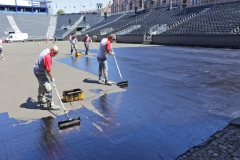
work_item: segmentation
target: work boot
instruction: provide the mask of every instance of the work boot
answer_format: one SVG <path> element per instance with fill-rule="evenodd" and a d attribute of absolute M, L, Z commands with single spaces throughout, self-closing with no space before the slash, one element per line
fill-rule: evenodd
<path fill-rule="evenodd" d="M 38 102 L 38 104 L 42 105 L 40 104 L 46 104 L 46 99 L 39 95 L 37 96 Z"/>
<path fill-rule="evenodd" d="M 105 85 L 112 85 L 113 83 L 113 82 L 106 80 L 105 81 Z"/>
<path fill-rule="evenodd" d="M 104 83 L 105 82 L 105 78 L 104 80 L 101 76 L 99 79 L 99 83 Z"/>
<path fill-rule="evenodd" d="M 60 108 L 60 106 L 54 104 L 54 102 L 48 102 L 47 104 L 47 108 L 51 110 L 59 110 Z"/>

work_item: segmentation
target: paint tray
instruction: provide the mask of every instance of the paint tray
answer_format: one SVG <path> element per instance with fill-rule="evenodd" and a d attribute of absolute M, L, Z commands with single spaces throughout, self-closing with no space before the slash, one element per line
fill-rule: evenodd
<path fill-rule="evenodd" d="M 66 102 L 70 102 L 74 101 L 81 100 L 84 98 L 84 93 L 81 89 L 77 88 L 78 89 L 66 90 L 68 91 L 63 91 L 63 100 Z"/>

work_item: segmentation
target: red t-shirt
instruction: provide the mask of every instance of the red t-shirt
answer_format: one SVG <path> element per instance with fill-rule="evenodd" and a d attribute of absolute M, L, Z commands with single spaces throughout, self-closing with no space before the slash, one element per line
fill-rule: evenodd
<path fill-rule="evenodd" d="M 88 41 L 92 40 L 90 36 L 88 37 Z M 86 36 L 83 41 L 86 42 L 87 38 Z"/>
<path fill-rule="evenodd" d="M 51 58 L 50 53 L 49 53 L 45 55 L 44 58 L 44 66 L 45 70 L 50 71 L 51 70 L 52 62 L 52 56 Z"/>
<path fill-rule="evenodd" d="M 108 53 L 107 52 L 111 50 L 111 45 L 109 40 L 107 39 L 109 38 L 103 38 L 100 43 L 99 49 L 98 52 L 98 56 L 96 57 L 102 58 L 106 58 L 106 57 Z"/>
<path fill-rule="evenodd" d="M 110 42 L 109 39 L 106 43 L 106 49 L 108 52 L 111 48 Z"/>
<path fill-rule="evenodd" d="M 39 55 L 37 60 L 34 66 L 34 73 L 37 75 L 42 74 L 46 74 L 46 71 L 50 71 L 52 66 L 52 58 L 50 54 L 51 53 L 51 49 L 47 48 L 48 49 L 43 50 L 40 55 Z"/>

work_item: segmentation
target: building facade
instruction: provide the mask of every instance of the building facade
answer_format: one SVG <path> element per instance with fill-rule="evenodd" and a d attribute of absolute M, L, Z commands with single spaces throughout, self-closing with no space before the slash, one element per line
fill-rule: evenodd
<path fill-rule="evenodd" d="M 144 9 L 143 0 L 113 0 L 113 2 L 111 6 L 111 12 L 114 13 L 120 13 L 128 11 L 134 11 L 137 6 L 138 11 L 140 9 Z"/>
<path fill-rule="evenodd" d="M 222 3 L 233 2 L 238 1 L 240 0 L 113 0 L 112 7 L 111 5 L 111 10 L 112 14 L 116 13 L 120 13 L 124 12 L 133 11 L 135 10 L 135 7 L 137 7 L 137 10 L 148 9 L 160 7 L 182 7 L 185 2 L 187 8 L 188 7 L 194 7 L 206 5 L 210 5 Z"/>
<path fill-rule="evenodd" d="M 51 0 L 0 0 L 0 12 L 3 13 L 17 13 L 34 14 L 48 14 L 48 3 L 51 3 Z"/>

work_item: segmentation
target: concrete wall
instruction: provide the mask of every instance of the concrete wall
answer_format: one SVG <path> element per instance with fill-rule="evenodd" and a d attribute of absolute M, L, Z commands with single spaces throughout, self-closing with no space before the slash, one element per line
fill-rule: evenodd
<path fill-rule="evenodd" d="M 139 44 L 143 43 L 144 39 L 145 39 L 145 35 L 117 35 L 116 40 L 117 43 L 132 43 Z M 93 41 L 95 41 L 100 42 L 102 39 L 107 37 L 107 35 L 97 35 L 96 40 L 93 39 L 95 38 L 91 35 L 88 36 L 92 37 Z M 78 40 L 79 41 L 83 41 L 83 40 L 85 36 L 86 35 L 79 35 L 77 36 Z"/>
<path fill-rule="evenodd" d="M 145 35 L 117 35 L 117 43 L 135 43 L 139 44 L 143 43 L 144 39 L 145 39 Z"/>
<path fill-rule="evenodd" d="M 232 35 L 153 35 L 152 38 L 152 42 L 153 44 L 172 45 L 181 45 L 200 46 L 219 47 L 227 47 L 240 48 L 240 35 L 234 35 L 236 34 Z"/>
<path fill-rule="evenodd" d="M 77 35 L 78 42 L 79 41 L 83 41 L 83 39 L 84 39 L 86 35 L 85 34 L 83 35 Z M 93 42 L 96 42 L 97 40 L 97 36 L 89 35 L 92 39 Z M 106 37 L 106 36 L 105 35 L 105 37 Z M 100 41 L 101 41 L 101 40 L 100 39 Z M 98 42 L 99 42 L 99 41 L 98 40 Z"/>
<path fill-rule="evenodd" d="M 83 41 L 83 39 L 84 39 L 86 35 L 77 35 L 78 42 L 79 41 Z"/>
<path fill-rule="evenodd" d="M 102 39 L 107 37 L 107 35 L 97 35 L 97 42 L 101 42 Z"/>
<path fill-rule="evenodd" d="M 217 47 L 225 47 L 240 48 L 240 35 L 234 34 L 231 35 L 153 35 L 152 38 L 152 44 L 171 45 L 196 46 Z M 119 43 L 130 43 L 139 44 L 143 43 L 145 39 L 145 35 L 117 35 L 117 39 L 116 42 Z M 101 38 L 105 38 L 108 36 L 104 35 L 98 35 L 96 41 L 99 42 L 103 39 Z M 77 36 L 79 41 L 81 41 L 84 39 L 85 35 L 81 35 Z"/>

